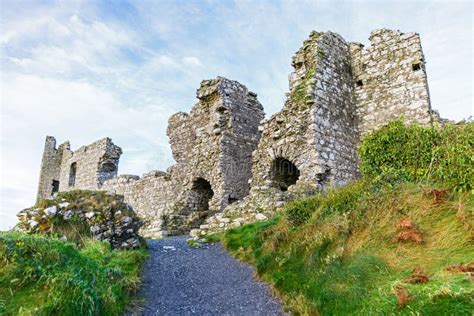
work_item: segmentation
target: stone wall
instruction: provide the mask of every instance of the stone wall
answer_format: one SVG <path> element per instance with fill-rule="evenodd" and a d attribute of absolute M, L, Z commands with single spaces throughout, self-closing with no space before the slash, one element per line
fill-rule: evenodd
<path fill-rule="evenodd" d="M 433 113 L 431 109 L 424 57 L 419 34 L 415 33 L 403 33 L 397 30 L 380 29 L 372 32 L 369 39 L 371 44 L 366 50 L 360 43 L 351 43 L 352 69 L 355 85 L 355 93 L 358 109 L 358 115 L 361 119 L 360 129 L 364 133 L 369 132 L 394 119 L 404 116 L 407 122 L 415 122 L 427 124 L 433 120 Z"/>
<path fill-rule="evenodd" d="M 357 167 L 355 148 L 358 141 L 358 134 L 352 83 L 350 72 L 350 58 L 348 44 L 338 35 L 330 32 L 324 33 L 313 32 L 300 50 L 294 55 L 292 65 L 295 69 L 290 75 L 290 92 L 282 110 L 266 121 L 262 122 L 262 138 L 254 155 L 252 184 L 255 188 L 264 189 L 271 187 L 286 191 L 287 187 L 280 185 L 275 176 L 282 173 L 299 173 L 297 182 L 307 182 L 322 187 L 326 185 L 343 185 L 357 175 Z M 285 159 L 284 163 L 291 163 L 289 168 L 276 159 Z M 287 168 L 295 170 L 277 170 Z"/>
<path fill-rule="evenodd" d="M 61 165 L 62 161 L 63 151 L 65 150 L 69 150 L 69 144 L 65 143 L 56 148 L 56 138 L 49 136 L 46 137 L 41 165 L 39 183 L 38 187 L 37 200 L 45 199 L 50 197 L 54 194 L 59 191 L 59 182 Z"/>

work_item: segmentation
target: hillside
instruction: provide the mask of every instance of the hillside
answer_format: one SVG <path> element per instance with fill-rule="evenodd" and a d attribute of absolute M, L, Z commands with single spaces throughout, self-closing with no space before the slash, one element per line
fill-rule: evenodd
<path fill-rule="evenodd" d="M 431 129 L 417 126 L 406 127 L 400 122 L 393 122 L 365 139 L 359 150 L 364 178 L 346 187 L 289 203 L 282 212 L 269 220 L 231 229 L 222 237 L 224 245 L 237 257 L 256 266 L 258 276 L 271 284 L 287 305 L 288 309 L 296 314 L 329 315 L 372 314 L 470 315 L 474 309 L 474 233 L 473 218 L 474 202 L 472 169 L 474 141 L 473 124 L 462 126 Z"/>

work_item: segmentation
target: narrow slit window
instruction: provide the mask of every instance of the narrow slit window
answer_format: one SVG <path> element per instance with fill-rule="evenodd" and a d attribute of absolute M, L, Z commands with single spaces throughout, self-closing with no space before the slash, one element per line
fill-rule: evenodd
<path fill-rule="evenodd" d="M 363 85 L 363 81 L 361 80 L 357 80 L 356 83 L 357 87 L 362 87 Z"/>
<path fill-rule="evenodd" d="M 75 185 L 76 178 L 77 166 L 76 162 L 75 162 L 70 165 L 69 179 L 69 184 L 68 182 L 69 187 L 74 187 Z"/>
<path fill-rule="evenodd" d="M 413 64 L 412 65 L 412 69 L 413 71 L 417 71 L 421 69 L 421 63 L 415 63 Z"/>

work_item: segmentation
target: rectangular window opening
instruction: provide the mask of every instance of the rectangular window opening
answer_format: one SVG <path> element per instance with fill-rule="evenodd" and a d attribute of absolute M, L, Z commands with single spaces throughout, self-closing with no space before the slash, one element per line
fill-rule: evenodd
<path fill-rule="evenodd" d="M 421 69 L 421 63 L 415 63 L 413 64 L 412 65 L 412 69 L 413 71 L 417 71 Z"/>
<path fill-rule="evenodd" d="M 59 192 L 59 181 L 57 180 L 52 180 L 52 194 Z"/>

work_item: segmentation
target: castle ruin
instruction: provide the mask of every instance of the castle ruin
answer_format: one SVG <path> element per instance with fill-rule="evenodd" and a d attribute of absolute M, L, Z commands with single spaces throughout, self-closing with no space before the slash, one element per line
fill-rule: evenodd
<path fill-rule="evenodd" d="M 298 196 L 312 194 L 331 186 L 342 186 L 358 176 L 356 150 L 361 136 L 401 116 L 408 122 L 429 124 L 438 118 L 431 109 L 424 60 L 419 34 L 382 29 L 370 33 L 370 48 L 358 43 L 347 43 L 340 35 L 330 32 L 313 32 L 292 58 L 293 71 L 289 77 L 289 92 L 282 110 L 265 121 L 262 105 L 257 101 L 257 95 L 238 82 L 220 77 L 203 81 L 197 92 L 198 101 L 189 113 L 178 112 L 170 118 L 167 132 L 176 164 L 168 168 L 167 172 L 153 171 L 141 176 L 123 175 L 116 177 L 121 149 L 106 138 L 72 152 L 67 141 L 56 149 L 54 137 L 47 137 L 41 168 L 38 199 L 49 198 L 57 192 L 78 189 L 104 190 L 124 195 L 125 201 L 132 206 L 145 221 L 143 235 L 150 237 L 190 232 L 203 235 L 209 230 L 218 230 L 265 218 L 286 202 Z"/>

